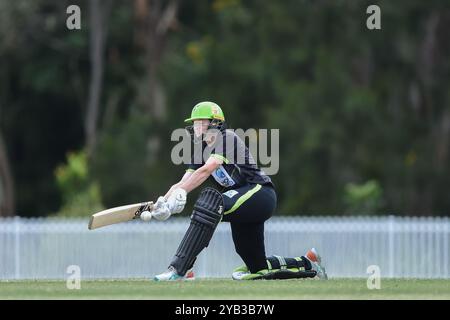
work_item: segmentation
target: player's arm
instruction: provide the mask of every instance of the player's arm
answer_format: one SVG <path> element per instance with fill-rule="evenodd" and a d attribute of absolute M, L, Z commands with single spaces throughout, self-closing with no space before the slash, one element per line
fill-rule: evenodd
<path fill-rule="evenodd" d="M 153 217 L 158 220 L 165 220 L 169 218 L 172 213 L 176 212 L 181 212 L 186 202 L 186 192 L 180 189 L 180 185 L 190 177 L 194 173 L 190 170 L 186 171 L 181 180 L 177 183 L 171 186 L 169 190 L 164 196 L 160 196 L 154 205 L 152 212 L 143 212 L 140 217 L 143 221 L 149 221 Z M 179 196 L 179 192 L 182 191 L 182 196 L 180 200 Z M 169 199 L 172 194 L 173 194 L 173 198 Z"/>
<path fill-rule="evenodd" d="M 184 189 L 188 193 L 196 188 L 202 184 L 223 162 L 221 159 L 214 157 L 209 157 L 209 158 L 204 165 L 193 172 L 186 180 L 181 182 L 181 184 L 177 187 Z"/>
<path fill-rule="evenodd" d="M 180 187 L 182 183 L 186 181 L 192 175 L 194 171 L 189 170 L 187 171 L 186 171 L 181 180 L 177 183 L 171 186 L 171 187 L 167 193 L 164 196 L 165 199 L 169 199 L 168 198 L 174 190 Z"/>
<path fill-rule="evenodd" d="M 155 209 L 152 214 L 141 214 L 141 219 L 148 221 L 152 216 L 159 220 L 167 220 L 172 214 L 181 212 L 183 209 L 186 202 L 186 194 L 201 185 L 212 173 L 215 170 L 222 164 L 222 160 L 211 156 L 204 165 L 193 172 L 187 171 L 180 182 L 172 186 L 165 197 L 160 197 L 155 204 Z"/>

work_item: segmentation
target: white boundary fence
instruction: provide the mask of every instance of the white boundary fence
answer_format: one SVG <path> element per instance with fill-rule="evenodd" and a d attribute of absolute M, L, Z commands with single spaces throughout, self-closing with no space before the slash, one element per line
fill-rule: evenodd
<path fill-rule="evenodd" d="M 137 221 L 120 224 L 91 231 L 87 229 L 88 219 L 32 219 L 12 218 L 0 220 L 0 280 L 11 279 L 64 279 L 68 277 L 67 268 L 71 265 L 80 266 L 82 278 L 150 278 L 155 274 L 165 270 L 186 230 L 190 221 L 186 218 L 172 218 L 165 222 L 152 221 L 148 223 Z M 309 247 L 316 247 L 321 254 L 330 277 L 367 277 L 367 267 L 374 264 L 380 267 L 382 277 L 427 278 L 450 278 L 449 259 L 450 218 L 400 218 L 391 216 L 387 217 L 325 217 L 291 218 L 275 217 L 266 222 L 266 255 L 275 254 L 290 257 L 303 255 Z M 194 269 L 198 277 L 230 277 L 231 271 L 242 263 L 235 252 L 228 223 L 220 223 L 209 246 L 199 257 Z"/>

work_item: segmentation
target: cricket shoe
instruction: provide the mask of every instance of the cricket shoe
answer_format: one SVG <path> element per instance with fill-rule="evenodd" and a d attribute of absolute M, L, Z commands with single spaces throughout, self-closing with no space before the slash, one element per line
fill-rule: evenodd
<path fill-rule="evenodd" d="M 234 270 L 232 274 L 232 279 L 235 280 L 256 280 L 265 279 L 265 278 L 270 272 L 270 270 L 266 269 L 261 270 L 255 273 L 251 273 L 247 266 L 246 265 L 242 265 Z"/>
<path fill-rule="evenodd" d="M 173 266 L 169 266 L 168 270 L 165 272 L 154 277 L 154 281 L 190 281 L 195 280 L 195 278 L 194 273 L 192 269 L 188 270 L 184 276 L 178 274 L 176 270 Z"/>
<path fill-rule="evenodd" d="M 257 280 L 264 279 L 264 276 L 270 271 L 266 269 L 258 271 L 257 273 L 251 273 L 245 264 L 242 266 L 237 268 L 233 271 L 232 275 L 232 279 L 235 280 Z"/>
<path fill-rule="evenodd" d="M 318 279 L 326 280 L 329 278 L 328 277 L 325 269 L 321 263 L 321 256 L 320 256 L 315 248 L 311 248 L 305 255 L 305 256 L 311 263 L 312 268 L 315 272 L 316 271 Z"/>
<path fill-rule="evenodd" d="M 235 280 L 244 280 L 250 277 L 251 277 L 251 273 L 247 267 L 246 265 L 242 265 L 234 270 L 232 274 L 232 279 Z"/>

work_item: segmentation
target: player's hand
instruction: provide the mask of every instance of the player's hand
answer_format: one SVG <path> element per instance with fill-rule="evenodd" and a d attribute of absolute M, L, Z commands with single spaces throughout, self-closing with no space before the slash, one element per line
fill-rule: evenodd
<path fill-rule="evenodd" d="M 187 199 L 187 194 L 185 190 L 181 188 L 176 188 L 171 194 L 167 200 L 167 203 L 171 213 L 174 214 L 182 212 L 186 203 Z"/>
<path fill-rule="evenodd" d="M 166 200 L 164 196 L 159 196 L 155 204 L 154 205 L 154 210 L 155 210 L 165 205 L 167 201 Z"/>
<path fill-rule="evenodd" d="M 172 213 L 166 200 L 164 196 L 160 196 L 157 200 L 151 213 L 152 217 L 160 221 L 164 221 L 168 219 Z"/>
<path fill-rule="evenodd" d="M 159 206 L 157 208 L 155 205 L 155 209 L 152 211 L 151 216 L 156 219 L 160 221 L 164 221 L 168 219 L 171 215 L 172 214 L 170 210 L 167 202 L 161 202 Z"/>

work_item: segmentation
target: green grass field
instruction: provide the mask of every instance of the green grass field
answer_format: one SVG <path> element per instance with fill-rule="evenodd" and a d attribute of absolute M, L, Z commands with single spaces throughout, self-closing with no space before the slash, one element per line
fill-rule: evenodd
<path fill-rule="evenodd" d="M 293 299 L 450 299 L 450 280 L 413 280 L 387 279 L 381 281 L 381 290 L 367 290 L 366 279 L 334 279 L 326 281 L 312 280 L 255 281 L 251 282 L 238 282 L 226 279 L 209 279 L 186 282 L 164 283 L 141 279 L 143 280 L 112 280 L 82 281 L 80 290 L 68 290 L 65 281 L 0 281 L 0 299 L 170 299 L 278 299 L 282 300 Z"/>

